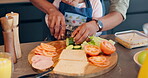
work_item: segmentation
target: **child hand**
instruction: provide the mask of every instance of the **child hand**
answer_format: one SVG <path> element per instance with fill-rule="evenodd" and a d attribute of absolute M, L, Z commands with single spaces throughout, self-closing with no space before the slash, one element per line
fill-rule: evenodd
<path fill-rule="evenodd" d="M 79 1 L 79 0 L 63 0 L 61 1 L 72 6 L 76 6 L 75 7 L 78 5 Z"/>

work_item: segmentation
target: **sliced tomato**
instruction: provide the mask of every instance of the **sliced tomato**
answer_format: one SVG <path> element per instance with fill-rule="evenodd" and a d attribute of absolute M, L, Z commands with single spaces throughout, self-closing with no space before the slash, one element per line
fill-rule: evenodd
<path fill-rule="evenodd" d="M 114 45 L 107 41 L 102 41 L 100 45 L 101 51 L 106 54 L 111 54 L 115 52 L 116 51 L 116 47 Z"/>
<path fill-rule="evenodd" d="M 44 56 L 53 57 L 57 55 L 57 52 L 49 52 L 43 51 Z"/>
<path fill-rule="evenodd" d="M 106 67 L 110 65 L 110 62 L 109 61 L 105 61 L 105 62 L 100 64 L 94 63 L 94 65 L 101 67 Z"/>
<path fill-rule="evenodd" d="M 42 42 L 40 46 L 45 50 L 48 51 L 52 52 L 50 51 L 55 52 L 56 50 L 56 48 L 54 46 L 43 43 Z"/>
<path fill-rule="evenodd" d="M 37 55 L 43 55 L 43 52 L 41 51 L 35 51 L 33 52 Z"/>
<path fill-rule="evenodd" d="M 95 45 L 86 45 L 85 44 L 84 49 L 86 53 L 87 54 L 91 56 L 95 56 L 99 54 L 101 52 L 100 47 L 99 47 Z"/>
<path fill-rule="evenodd" d="M 90 57 L 88 58 L 90 62 L 97 66 L 101 67 L 105 67 L 109 65 L 110 63 L 106 58 L 105 56 L 92 56 L 94 57 Z"/>
<path fill-rule="evenodd" d="M 144 49 L 147 50 L 148 50 L 148 48 Z"/>

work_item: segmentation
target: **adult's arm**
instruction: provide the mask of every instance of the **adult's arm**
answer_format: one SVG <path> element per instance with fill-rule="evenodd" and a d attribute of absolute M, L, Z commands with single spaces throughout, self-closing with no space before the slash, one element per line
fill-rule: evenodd
<path fill-rule="evenodd" d="M 106 15 L 98 19 L 99 20 L 101 20 L 104 26 L 102 30 L 103 31 L 109 30 L 115 27 L 121 23 L 122 21 L 126 19 L 126 13 L 129 6 L 129 0 L 110 0 L 111 3 L 110 8 L 110 12 Z M 79 27 L 72 33 L 72 37 L 74 37 L 75 42 L 78 44 L 82 43 L 82 42 L 88 38 L 88 36 L 90 36 L 94 34 L 94 32 L 95 34 L 97 30 L 98 30 L 100 29 L 95 27 L 98 27 L 96 23 L 97 22 L 93 22 L 91 21 L 87 23 L 86 23 Z"/>
<path fill-rule="evenodd" d="M 46 0 L 30 0 L 34 6 L 35 6 L 45 13 L 48 14 L 48 23 L 51 34 L 52 36 L 53 34 L 55 38 L 60 39 L 61 39 L 61 36 L 64 36 L 65 32 L 65 19 L 62 13 L 51 3 Z"/>
<path fill-rule="evenodd" d="M 109 30 L 115 27 L 120 24 L 120 23 L 126 19 L 126 13 L 129 6 L 129 1 L 131 0 L 110 0 L 110 4 L 111 4 L 109 8 L 110 9 L 109 14 L 108 14 L 105 16 L 98 19 L 101 20 L 103 22 L 104 28 L 101 30 L 104 31 Z"/>

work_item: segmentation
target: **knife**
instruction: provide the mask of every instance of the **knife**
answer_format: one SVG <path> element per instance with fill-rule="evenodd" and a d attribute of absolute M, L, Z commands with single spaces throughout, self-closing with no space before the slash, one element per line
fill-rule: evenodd
<path fill-rule="evenodd" d="M 17 78 L 46 78 L 47 77 L 48 78 L 49 71 L 50 73 L 54 68 L 55 67 L 51 67 L 46 71 L 38 74 L 34 74 L 24 75 Z"/>

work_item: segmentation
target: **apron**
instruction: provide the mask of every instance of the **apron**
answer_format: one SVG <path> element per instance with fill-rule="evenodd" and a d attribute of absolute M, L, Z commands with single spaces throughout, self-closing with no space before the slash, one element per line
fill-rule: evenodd
<path fill-rule="evenodd" d="M 66 35 L 68 36 L 72 35 L 71 34 L 76 28 L 84 23 L 88 22 L 92 20 L 92 10 L 93 12 L 91 4 L 89 0 L 85 0 L 85 2 L 86 8 L 78 8 L 65 3 L 61 1 L 59 7 L 59 11 L 65 16 L 66 26 Z"/>
<path fill-rule="evenodd" d="M 66 26 L 67 24 L 66 29 L 66 35 L 68 36 L 72 35 L 71 34 L 76 28 L 84 23 L 88 22 L 92 20 L 92 12 L 93 10 L 91 4 L 89 0 L 84 0 L 85 2 L 86 8 L 78 8 L 65 3 L 61 1 L 59 5 L 59 11 L 65 16 Z M 105 10 L 104 1 L 102 0 L 100 0 L 102 4 L 103 11 L 103 15 L 105 15 Z M 47 0 L 52 3 L 55 1 L 53 0 Z M 106 35 L 104 33 L 103 31 L 103 35 Z"/>

